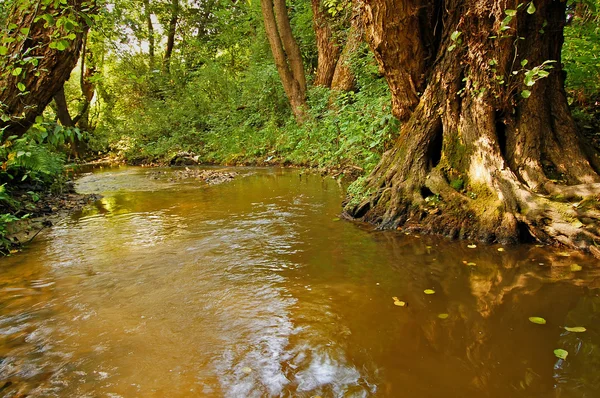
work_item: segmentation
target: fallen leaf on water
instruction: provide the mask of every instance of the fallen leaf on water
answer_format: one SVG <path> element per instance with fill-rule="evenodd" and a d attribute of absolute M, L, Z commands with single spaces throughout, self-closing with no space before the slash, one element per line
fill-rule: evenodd
<path fill-rule="evenodd" d="M 436 293 L 435 292 L 433 289 L 428 289 L 424 290 L 424 293 L 428 295 L 432 295 Z"/>
<path fill-rule="evenodd" d="M 426 249 L 432 249 L 432 246 L 426 246 Z"/>
<path fill-rule="evenodd" d="M 470 262 L 465 265 L 472 266 L 476 266 L 476 263 L 472 262 Z"/>
<path fill-rule="evenodd" d="M 568 355 L 568 351 L 567 351 L 563 349 L 555 349 L 554 352 L 555 356 L 560 359 L 566 360 L 566 359 Z"/>
<path fill-rule="evenodd" d="M 475 244 L 471 244 L 471 245 L 466 246 L 471 249 L 473 249 L 477 247 Z"/>
<path fill-rule="evenodd" d="M 392 298 L 394 301 L 394 305 L 402 307 L 404 307 L 408 304 L 406 302 L 402 301 L 401 301 L 396 297 L 392 297 Z"/>
<path fill-rule="evenodd" d="M 576 264 L 572 264 L 570 267 L 571 271 L 575 272 L 583 270 L 582 269 L 582 267 L 580 265 Z"/>
<path fill-rule="evenodd" d="M 564 327 L 564 329 L 570 332 L 579 333 L 587 332 L 585 331 L 588 330 L 584 327 Z"/>
<path fill-rule="evenodd" d="M 447 319 L 449 316 L 449 314 L 443 313 L 441 314 L 440 315 L 439 313 L 438 318 L 443 319 Z"/>
<path fill-rule="evenodd" d="M 538 317 L 529 317 L 529 321 L 533 323 L 542 325 L 546 324 L 546 320 L 544 318 Z"/>
<path fill-rule="evenodd" d="M 498 248 L 497 251 L 499 252 L 503 252 L 506 250 L 503 248 Z"/>
<path fill-rule="evenodd" d="M 244 373 L 248 374 L 252 372 L 252 369 L 249 367 L 245 367 L 241 369 L 243 373 Z"/>
<path fill-rule="evenodd" d="M 334 218 L 333 221 L 336 222 L 342 220 L 339 218 Z"/>

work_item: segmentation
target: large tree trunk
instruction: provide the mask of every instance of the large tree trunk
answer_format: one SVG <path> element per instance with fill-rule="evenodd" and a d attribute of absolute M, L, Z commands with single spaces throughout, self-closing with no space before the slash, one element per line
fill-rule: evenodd
<path fill-rule="evenodd" d="M 292 110 L 297 121 L 301 124 L 305 118 L 306 96 L 306 81 L 303 64 L 299 48 L 293 36 L 285 3 L 285 0 L 261 0 L 261 7 L 264 20 L 265 28 L 275 63 Z"/>
<path fill-rule="evenodd" d="M 363 187 L 365 195 L 352 198 L 346 207 L 348 214 L 377 224 L 385 228 L 404 228 L 456 237 L 501 242 L 514 242 L 528 239 L 592 250 L 598 240 L 598 197 L 600 190 L 597 155 L 584 152 L 567 104 L 564 88 L 564 75 L 560 63 L 566 3 L 552 0 L 535 0 L 535 7 L 519 6 L 516 0 L 455 0 L 439 2 L 431 9 L 416 1 L 376 0 L 363 5 L 368 12 L 365 20 L 371 44 L 384 68 L 394 99 L 394 114 L 405 120 L 395 147 L 386 153 Z M 524 75 L 532 76 L 546 60 L 556 60 L 548 76 L 528 86 Z M 413 26 L 409 29 L 385 27 L 390 20 L 402 21 L 399 26 Z M 435 57 L 427 57 L 428 48 L 434 50 Z M 422 37 L 423 32 L 429 32 L 430 37 Z M 412 60 L 419 53 L 421 60 Z"/>
<path fill-rule="evenodd" d="M 81 0 L 68 0 L 68 6 L 60 5 L 55 8 L 52 1 L 48 6 L 40 3 L 29 8 L 17 7 L 13 10 L 9 24 L 14 23 L 17 27 L 2 38 L 9 52 L 0 59 L 0 97 L 1 111 L 4 116 L 0 122 L 0 128 L 3 132 L 2 140 L 14 135 L 19 136 L 25 133 L 64 84 L 77 62 L 82 43 L 82 37 L 87 28 L 82 9 L 88 2 Z M 40 15 L 52 15 L 54 22 L 64 15 L 80 24 L 67 32 L 65 26 L 57 27 L 55 23 L 50 23 Z M 71 33 L 75 34 L 73 38 L 56 40 Z M 6 39 L 16 39 L 9 44 Z"/>
<path fill-rule="evenodd" d="M 311 0 L 313 15 L 313 26 L 315 31 L 318 54 L 318 62 L 314 82 L 315 86 L 331 87 L 332 82 L 340 54 L 340 43 L 335 39 L 326 15 L 321 6 L 321 0 Z"/>

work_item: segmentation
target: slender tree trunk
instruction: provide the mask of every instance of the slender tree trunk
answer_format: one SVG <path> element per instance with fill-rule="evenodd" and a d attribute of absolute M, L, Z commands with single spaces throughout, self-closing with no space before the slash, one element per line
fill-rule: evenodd
<path fill-rule="evenodd" d="M 169 22 L 167 37 L 167 43 L 164 56 L 163 63 L 163 68 L 166 73 L 170 73 L 170 68 L 172 53 L 174 48 L 177 23 L 178 23 L 180 9 L 179 0 L 172 0 L 171 7 L 171 16 Z"/>
<path fill-rule="evenodd" d="M 331 87 L 332 82 L 340 54 L 340 43 L 335 39 L 326 15 L 321 7 L 321 0 L 311 0 L 313 15 L 313 25 L 316 37 L 316 41 L 318 53 L 318 62 L 314 82 L 315 86 Z"/>
<path fill-rule="evenodd" d="M 25 133 L 50 102 L 55 94 L 61 89 L 77 62 L 82 43 L 83 34 L 88 28 L 82 16 L 82 7 L 89 6 L 88 2 L 80 0 L 68 0 L 68 7 L 61 5 L 55 8 L 53 2 L 47 5 L 39 1 L 30 8 L 18 7 L 12 12 L 9 23 L 13 23 L 18 27 L 7 34 L 2 41 L 7 44 L 8 54 L 0 59 L 0 111 L 4 116 L 0 122 L 0 128 L 3 132 L 2 140 L 14 135 L 19 136 Z M 81 25 L 67 32 L 65 26 L 58 27 L 38 17 L 47 14 L 53 15 L 54 22 L 64 15 L 76 20 Z M 67 33 L 74 34 L 74 38 L 57 40 L 56 37 L 64 37 Z M 15 39 L 10 43 L 5 39 Z"/>
<path fill-rule="evenodd" d="M 54 96 L 53 98 L 56 105 L 57 116 L 62 126 L 67 127 L 73 127 L 74 125 L 73 119 L 71 117 L 69 112 L 64 90 L 63 86 Z"/>
<path fill-rule="evenodd" d="M 303 64 L 299 48 L 292 34 L 291 28 L 285 5 L 285 0 L 261 0 L 261 6 L 266 32 L 270 45 L 275 63 L 285 91 L 296 119 L 299 123 L 303 122 L 305 115 L 304 109 L 306 105 L 306 81 Z"/>
<path fill-rule="evenodd" d="M 87 34 L 84 40 L 84 44 L 81 59 L 80 87 L 82 92 L 83 104 L 77 116 L 73 119 L 73 123 L 81 129 L 90 132 L 89 119 L 89 111 L 91 103 L 95 94 L 95 85 L 92 80 L 97 72 L 94 55 L 87 44 L 88 39 Z"/>
<path fill-rule="evenodd" d="M 591 250 L 600 242 L 598 224 L 600 213 L 596 198 L 600 193 L 597 156 L 584 151 L 569 111 L 564 90 L 564 75 L 560 63 L 566 3 L 552 0 L 535 1 L 535 8 L 520 6 L 516 0 L 453 0 L 432 4 L 412 1 L 373 0 L 363 6 L 369 11 L 365 19 L 369 40 L 382 64 L 394 99 L 394 114 L 405 120 L 397 143 L 385 156 L 363 185 L 364 196 L 353 197 L 345 208 L 351 216 L 373 222 L 385 228 L 403 228 L 464 238 L 503 242 L 531 239 Z M 539 73 L 548 59 L 557 61 L 547 75 Z M 391 30 L 385 25 L 391 20 L 402 21 L 399 27 Z M 434 49 L 435 57 L 428 57 L 429 49 Z M 417 54 L 421 54 L 421 60 L 411 60 Z"/>
<path fill-rule="evenodd" d="M 150 2 L 150 0 L 143 0 L 144 12 L 144 16 L 146 21 L 147 27 L 147 35 L 149 46 L 149 69 L 152 70 L 154 69 L 155 55 L 155 37 L 154 28 L 152 20 L 152 12 Z"/>

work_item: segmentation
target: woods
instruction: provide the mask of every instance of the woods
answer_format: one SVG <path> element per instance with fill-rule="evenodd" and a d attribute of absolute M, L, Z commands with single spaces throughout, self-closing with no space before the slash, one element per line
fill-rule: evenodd
<path fill-rule="evenodd" d="M 543 0 L 529 2 L 457 0 L 447 2 L 330 0 L 297 1 L 265 0 L 258 2 L 151 0 L 106 3 L 98 1 L 36 2 L 13 0 L 2 5 L 0 17 L 8 28 L 2 30 L 0 97 L 3 112 L 4 182 L 45 175 L 43 166 L 31 174 L 29 167 L 51 158 L 55 164 L 75 157 L 108 156 L 134 164 L 167 162 L 180 152 L 194 153 L 201 162 L 224 164 L 286 164 L 319 167 L 358 180 L 349 187 L 344 211 L 348 217 L 370 222 L 381 228 L 405 229 L 494 242 L 535 241 L 594 251 L 599 240 L 597 223 L 600 188 L 598 142 L 600 84 L 598 14 L 597 1 L 567 2 Z M 45 153 L 36 161 L 32 147 Z"/>

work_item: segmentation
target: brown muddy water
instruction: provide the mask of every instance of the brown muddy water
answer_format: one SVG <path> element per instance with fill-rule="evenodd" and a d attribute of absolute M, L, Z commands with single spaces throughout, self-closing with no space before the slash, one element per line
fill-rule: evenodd
<path fill-rule="evenodd" d="M 233 182 L 208 187 L 193 180 L 171 180 L 171 173 L 137 168 L 97 171 L 78 180 L 79 192 L 104 194 L 102 201 L 51 228 L 21 254 L 0 260 L 0 396 L 13 397 L 470 397 L 600 397 L 600 268 L 596 261 L 574 254 L 532 246 L 468 248 L 472 242 L 454 242 L 393 232 L 382 232 L 337 219 L 344 190 L 332 179 L 303 175 L 297 170 L 263 169 L 237 169 L 240 174 Z M 555 348 L 569 352 L 565 361 L 554 356 Z M 545 325 L 530 323 L 529 317 L 544 317 Z M 585 327 L 584 333 L 566 331 L 563 327 Z M 395 305 L 392 296 L 409 304 L 405 308 Z"/>

